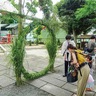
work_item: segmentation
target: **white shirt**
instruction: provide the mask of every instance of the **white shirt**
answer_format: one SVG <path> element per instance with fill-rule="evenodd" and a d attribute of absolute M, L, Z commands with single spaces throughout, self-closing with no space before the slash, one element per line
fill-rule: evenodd
<path fill-rule="evenodd" d="M 63 42 L 61 50 L 62 56 L 64 54 L 65 55 L 65 59 L 66 61 L 70 61 L 71 59 L 71 54 L 67 49 L 68 43 L 68 41 L 70 45 L 71 44 L 76 47 L 76 46 L 75 42 L 70 40 L 67 40 Z M 68 59 L 67 56 L 68 52 L 69 54 Z"/>

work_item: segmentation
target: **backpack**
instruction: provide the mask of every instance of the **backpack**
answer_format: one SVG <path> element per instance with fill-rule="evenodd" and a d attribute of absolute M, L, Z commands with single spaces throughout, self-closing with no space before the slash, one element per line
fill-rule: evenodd
<path fill-rule="evenodd" d="M 77 49 L 76 51 L 75 49 L 75 53 L 77 60 L 78 64 L 82 67 L 82 66 L 84 63 L 85 61 L 86 63 L 86 55 L 83 54 L 82 50 Z M 78 69 L 80 72 L 81 77 L 82 75 L 82 73 L 80 67 Z"/>
<path fill-rule="evenodd" d="M 84 62 L 86 62 L 86 60 L 85 56 L 82 51 L 82 50 L 77 49 L 76 51 L 75 49 L 75 53 L 78 63 L 81 64 Z"/>

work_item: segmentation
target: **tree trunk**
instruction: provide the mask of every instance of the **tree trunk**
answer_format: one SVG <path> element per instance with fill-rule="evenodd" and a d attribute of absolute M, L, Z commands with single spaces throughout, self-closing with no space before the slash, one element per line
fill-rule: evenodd
<path fill-rule="evenodd" d="M 74 41 L 75 41 L 77 47 L 77 36 L 75 31 L 73 30 Z"/>
<path fill-rule="evenodd" d="M 54 66 L 55 58 L 50 58 L 49 61 L 50 66 L 51 65 L 49 70 L 52 72 L 54 72 Z"/>
<path fill-rule="evenodd" d="M 15 85 L 16 83 L 16 86 L 20 87 L 18 86 L 22 85 L 21 72 L 18 72 L 18 69 L 20 68 L 15 68 L 16 81 Z M 21 71 L 20 69 L 19 71 Z"/>

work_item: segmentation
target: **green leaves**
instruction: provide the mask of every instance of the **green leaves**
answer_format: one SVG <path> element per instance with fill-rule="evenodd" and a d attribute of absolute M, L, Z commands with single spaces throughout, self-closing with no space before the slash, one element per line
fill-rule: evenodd
<path fill-rule="evenodd" d="M 36 6 L 37 7 L 38 6 L 38 2 L 35 1 L 37 0 L 33 0 L 34 1 L 30 3 L 28 2 L 27 1 L 26 6 L 30 12 L 33 12 L 31 13 L 35 15 L 37 12 Z"/>
<path fill-rule="evenodd" d="M 10 0 L 11 4 L 18 10 L 19 10 L 19 8 L 18 4 L 15 3 L 15 0 Z"/>
<path fill-rule="evenodd" d="M 50 0 L 39 0 L 40 9 L 42 10 L 44 14 L 46 19 L 49 19 L 50 17 L 50 15 L 52 11 L 52 1 Z"/>
<path fill-rule="evenodd" d="M 42 26 L 40 26 L 42 25 L 38 26 L 36 30 L 36 34 L 39 35 L 41 34 Z"/>
<path fill-rule="evenodd" d="M 78 20 L 91 14 L 92 13 L 96 13 L 96 0 L 86 0 L 86 4 L 81 8 L 77 10 L 75 14 L 77 19 L 78 19 Z"/>
<path fill-rule="evenodd" d="M 46 26 L 47 30 L 48 28 L 49 33 L 52 32 L 56 33 L 59 29 L 61 25 L 62 24 L 56 16 L 56 15 L 53 14 L 52 17 L 51 17 L 47 20 L 46 18 L 43 22 L 43 25 Z"/>
<path fill-rule="evenodd" d="M 21 28 L 19 28 L 19 32 L 18 36 L 13 43 L 11 49 L 11 60 L 14 67 L 15 72 L 16 76 L 17 79 L 16 79 L 18 83 L 18 80 L 20 80 L 22 73 L 27 80 L 32 79 L 40 78 L 38 77 L 45 75 L 51 68 L 53 71 L 54 65 L 57 49 L 56 36 L 55 32 L 57 32 L 58 31 L 61 24 L 61 23 L 57 17 L 56 12 L 55 10 L 53 13 L 53 9 L 52 2 L 51 0 L 39 0 L 39 4 L 41 9 L 44 13 L 45 17 L 45 20 L 43 17 L 43 20 L 37 19 L 31 19 L 35 21 L 30 24 L 30 29 L 29 26 L 23 29 L 22 30 L 21 24 L 22 26 L 22 20 L 23 22 L 22 18 L 25 18 L 20 16 L 19 23 L 19 24 Z M 44 25 L 48 31 L 49 33 L 48 42 L 47 40 L 46 45 L 49 55 L 49 62 L 48 66 L 41 71 L 40 72 L 32 73 L 28 73 L 24 67 L 23 64 L 23 62 L 25 54 L 25 38 L 26 32 L 30 30 L 31 28 L 31 31 L 34 27 L 38 27 L 36 31 L 37 35 L 40 35 L 42 29 L 42 25 Z M 32 14 L 33 16 L 37 12 L 36 7 L 38 6 L 38 2 L 37 4 L 36 0 L 31 0 L 31 4 L 27 2 L 26 6 Z M 22 2 L 19 3 L 20 9 L 22 9 L 21 6 L 22 8 L 21 4 Z M 21 12 L 19 9 L 20 12 L 19 12 L 21 16 Z M 11 2 L 13 2 L 12 5 L 14 2 L 14 0 Z M 55 11 L 55 15 L 54 13 Z"/>

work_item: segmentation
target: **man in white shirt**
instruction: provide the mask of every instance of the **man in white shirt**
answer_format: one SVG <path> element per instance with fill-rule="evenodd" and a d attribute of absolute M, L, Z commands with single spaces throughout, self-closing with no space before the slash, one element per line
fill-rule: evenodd
<path fill-rule="evenodd" d="M 70 65 L 71 59 L 71 55 L 69 51 L 68 52 L 67 47 L 69 44 L 73 44 L 71 45 L 76 46 L 75 42 L 70 40 L 73 38 L 69 35 L 67 35 L 66 38 L 67 39 L 63 42 L 61 50 L 62 54 L 64 57 L 64 62 L 65 74 L 64 73 L 63 77 L 67 76 L 68 72 L 68 66 Z"/>

